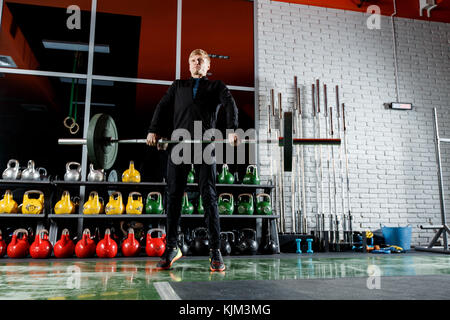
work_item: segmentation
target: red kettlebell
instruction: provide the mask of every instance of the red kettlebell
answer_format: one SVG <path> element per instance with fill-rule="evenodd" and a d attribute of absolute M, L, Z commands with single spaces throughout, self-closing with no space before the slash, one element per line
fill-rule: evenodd
<path fill-rule="evenodd" d="M 0 257 L 3 257 L 6 253 L 6 249 L 7 247 L 5 242 L 2 237 L 2 233 L 0 229 Z"/>
<path fill-rule="evenodd" d="M 148 256 L 155 256 L 160 257 L 164 253 L 166 245 L 166 235 L 164 230 L 162 229 L 150 229 L 147 234 L 146 243 L 146 252 Z M 156 231 L 160 231 L 163 235 L 159 238 L 153 238 L 152 239 L 151 234 Z"/>
<path fill-rule="evenodd" d="M 64 229 L 61 234 L 61 237 L 59 241 L 57 241 L 54 247 L 54 254 L 56 258 L 65 258 L 72 257 L 74 253 L 75 249 L 75 245 L 71 239 L 70 238 L 68 229 Z"/>
<path fill-rule="evenodd" d="M 105 235 L 103 239 L 99 241 L 96 248 L 96 252 L 98 257 L 103 258 L 112 258 L 116 256 L 118 249 L 117 243 L 111 238 L 110 230 L 109 228 L 105 230 Z"/>
<path fill-rule="evenodd" d="M 18 229 L 14 231 L 11 241 L 8 246 L 7 249 L 7 253 L 8 257 L 13 258 L 23 258 L 27 256 L 29 252 L 28 232 L 24 229 Z M 22 238 L 18 238 L 19 233 L 20 233 L 24 234 Z"/>
<path fill-rule="evenodd" d="M 78 258 L 88 258 L 93 257 L 96 251 L 96 246 L 95 242 L 92 238 L 91 240 L 91 235 L 90 230 L 86 228 L 83 232 L 82 239 L 80 239 L 77 243 L 75 247 L 75 253 Z"/>
<path fill-rule="evenodd" d="M 31 257 L 37 259 L 44 259 L 50 257 L 53 247 L 48 238 L 48 232 L 46 229 L 42 229 L 36 234 L 35 239 L 35 240 L 31 245 L 29 249 Z"/>
<path fill-rule="evenodd" d="M 121 246 L 121 250 L 123 255 L 127 257 L 130 257 L 139 255 L 140 251 L 140 245 L 139 241 L 135 239 L 134 233 L 134 229 L 129 227 L 128 232 L 128 236 L 126 240 L 124 240 Z"/>

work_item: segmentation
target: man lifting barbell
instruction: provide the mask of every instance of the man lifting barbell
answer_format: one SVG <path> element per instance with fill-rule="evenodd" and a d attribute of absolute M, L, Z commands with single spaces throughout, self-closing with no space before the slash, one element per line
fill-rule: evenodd
<path fill-rule="evenodd" d="M 341 139 L 303 138 L 294 138 L 292 134 L 293 112 L 284 112 L 283 126 L 282 135 L 274 139 L 240 139 L 236 133 L 229 134 L 227 139 L 209 139 L 208 134 L 215 127 L 219 105 L 225 108 L 227 129 L 236 132 L 237 126 L 237 108 L 231 93 L 222 81 L 210 81 L 205 77 L 210 66 L 209 56 L 202 50 L 197 49 L 192 52 L 189 58 L 189 64 L 192 77 L 188 80 L 175 80 L 157 106 L 146 139 L 119 139 L 117 128 L 113 118 L 107 114 L 96 114 L 91 118 L 85 137 L 76 139 L 57 139 L 60 145 L 86 145 L 89 159 L 95 166 L 106 170 L 112 167 L 117 157 L 119 144 L 128 144 L 143 143 L 161 148 L 170 146 L 170 150 L 192 151 L 200 150 L 196 153 L 190 152 L 202 164 L 197 164 L 195 170 L 199 175 L 199 185 L 205 211 L 205 220 L 210 232 L 211 266 L 212 271 L 225 269 L 219 248 L 220 223 L 218 213 L 215 181 L 216 175 L 214 145 L 228 143 L 232 145 L 247 144 L 275 144 L 283 148 L 284 157 L 282 171 L 292 171 L 293 145 L 341 145 Z M 167 221 L 167 249 L 159 264 L 159 268 L 168 269 L 181 255 L 181 251 L 177 247 L 177 231 L 180 221 L 182 196 L 186 185 L 188 173 L 191 167 L 192 160 L 179 164 L 180 155 L 175 152 L 175 157 L 169 157 L 167 175 L 167 182 L 169 195 Z M 177 131 L 183 131 L 182 140 L 177 139 Z M 160 137 L 170 137 L 174 139 L 168 140 Z M 196 133 L 207 136 L 197 137 Z"/>
<path fill-rule="evenodd" d="M 238 110 L 234 99 L 225 84 L 221 81 L 210 81 L 206 76 L 210 66 L 210 58 L 204 50 L 196 49 L 189 55 L 189 66 L 191 78 L 187 80 L 175 80 L 157 106 L 148 131 L 147 140 L 148 145 L 162 147 L 158 142 L 161 137 L 169 137 L 174 130 L 181 129 L 187 130 L 194 137 L 194 121 L 201 121 L 203 131 L 215 128 L 217 119 L 218 109 L 221 106 L 225 108 L 227 129 L 236 130 L 238 125 Z M 170 155 L 168 161 L 167 181 L 168 189 L 167 222 L 166 226 L 167 240 L 166 250 L 157 266 L 161 269 L 169 269 L 175 261 L 183 255 L 177 245 L 177 234 L 181 213 L 181 205 L 188 174 L 192 164 L 184 162 L 176 165 Z M 207 164 L 200 155 L 202 163 L 196 165 L 195 171 L 199 173 L 199 188 L 205 210 L 205 218 L 209 233 L 210 253 L 210 271 L 224 271 L 225 267 L 220 250 L 220 223 L 217 204 L 216 181 L 216 163 Z M 240 140 L 237 134 L 232 133 L 228 135 L 228 141 L 235 146 L 239 144 Z M 194 154 L 196 150 L 192 144 L 192 155 L 198 159 L 198 155 Z M 169 156 L 171 153 L 172 145 L 169 145 Z"/>

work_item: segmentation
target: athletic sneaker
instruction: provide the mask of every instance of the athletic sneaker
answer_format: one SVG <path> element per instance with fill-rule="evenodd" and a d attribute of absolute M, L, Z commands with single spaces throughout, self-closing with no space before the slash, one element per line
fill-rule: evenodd
<path fill-rule="evenodd" d="M 171 248 L 167 247 L 156 267 L 159 269 L 162 269 L 166 270 L 171 268 L 173 263 L 182 257 L 182 253 L 179 247 Z"/>
<path fill-rule="evenodd" d="M 221 253 L 219 249 L 210 249 L 210 270 L 214 272 L 214 271 L 218 271 L 220 272 L 225 270 L 225 266 Z"/>

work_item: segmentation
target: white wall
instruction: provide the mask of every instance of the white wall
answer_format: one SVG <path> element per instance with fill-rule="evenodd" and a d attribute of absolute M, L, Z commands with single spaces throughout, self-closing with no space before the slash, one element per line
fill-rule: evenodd
<path fill-rule="evenodd" d="M 305 136 L 312 137 L 311 85 L 317 79 L 328 85 L 328 101 L 335 111 L 335 86 L 340 85 L 340 102 L 346 104 L 346 117 L 348 128 L 348 146 L 350 193 L 350 206 L 354 219 L 353 230 L 377 229 L 383 224 L 389 226 L 413 225 L 412 245 L 427 244 L 434 232 L 417 229 L 418 224 L 441 224 L 432 110 L 436 106 L 440 117 L 441 133 L 450 137 L 449 114 L 450 98 L 450 24 L 396 18 L 400 101 L 413 103 L 414 107 L 412 111 L 385 110 L 383 103 L 396 101 L 392 31 L 390 17 L 381 16 L 381 30 L 370 30 L 366 24 L 369 14 L 263 0 L 257 0 L 258 79 L 259 93 L 259 138 L 267 137 L 269 93 L 272 88 L 283 95 L 283 111 L 290 111 L 294 102 L 294 76 L 298 76 L 298 83 L 302 90 L 302 107 L 307 111 L 303 118 Z M 316 184 L 314 160 L 314 147 L 305 147 L 305 164 L 308 225 L 312 230 L 315 224 L 316 204 Z M 260 149 L 260 172 L 263 183 L 269 179 L 270 159 L 277 159 L 278 148 L 269 149 L 263 145 Z M 291 231 L 290 207 L 291 203 L 290 172 L 284 175 L 286 211 L 286 231 Z M 323 147 L 324 181 L 324 214 L 329 215 L 328 188 L 327 147 Z M 342 197 L 338 156 L 336 157 L 337 173 L 337 213 L 342 214 Z M 449 147 L 443 149 L 444 175 L 449 186 L 450 180 L 448 153 Z M 325 137 L 325 121 L 321 118 L 321 137 Z M 449 193 L 446 186 L 447 199 Z"/>

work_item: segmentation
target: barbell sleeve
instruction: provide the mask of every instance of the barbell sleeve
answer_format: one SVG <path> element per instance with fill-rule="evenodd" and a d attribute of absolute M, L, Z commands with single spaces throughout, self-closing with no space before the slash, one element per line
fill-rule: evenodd
<path fill-rule="evenodd" d="M 66 139 L 62 138 L 64 139 L 58 139 L 58 144 L 63 145 L 86 145 L 87 143 L 87 139 L 78 138 L 76 139 Z"/>

